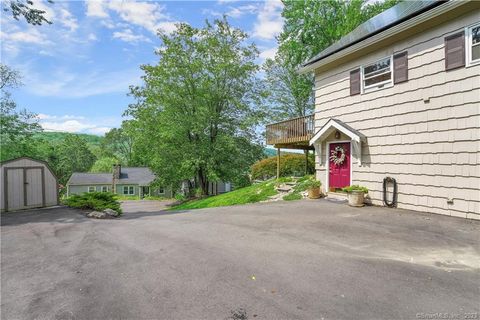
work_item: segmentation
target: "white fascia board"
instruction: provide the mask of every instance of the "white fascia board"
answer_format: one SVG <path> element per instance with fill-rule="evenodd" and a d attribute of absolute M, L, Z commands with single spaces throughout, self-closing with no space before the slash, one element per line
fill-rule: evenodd
<path fill-rule="evenodd" d="M 333 127 L 348 136 L 354 141 L 360 142 L 361 141 L 361 137 L 347 128 L 346 128 L 332 119 L 330 119 L 310 140 L 308 145 L 312 145 L 320 139 L 329 129 Z"/>
<path fill-rule="evenodd" d="M 311 72 L 320 67 L 355 52 L 368 47 L 413 27 L 423 22 L 434 18 L 453 9 L 465 4 L 468 1 L 450 1 L 430 10 L 404 22 L 390 28 L 378 34 L 364 40 L 358 43 L 307 66 L 298 69 L 298 74 L 304 74 Z"/>

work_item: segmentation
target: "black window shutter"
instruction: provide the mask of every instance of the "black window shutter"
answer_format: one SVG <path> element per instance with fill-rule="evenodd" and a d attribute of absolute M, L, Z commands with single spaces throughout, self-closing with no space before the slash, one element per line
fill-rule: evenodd
<path fill-rule="evenodd" d="M 350 72 L 350 94 L 351 96 L 355 95 L 360 94 L 361 90 L 360 73 L 360 69 L 357 69 Z"/>
<path fill-rule="evenodd" d="M 450 70 L 463 67 L 465 66 L 465 35 L 463 31 L 458 33 L 445 37 L 445 68 L 447 71 Z"/>
<path fill-rule="evenodd" d="M 394 75 L 394 84 L 396 84 L 408 81 L 408 52 L 406 51 L 394 55 L 393 59 Z"/>

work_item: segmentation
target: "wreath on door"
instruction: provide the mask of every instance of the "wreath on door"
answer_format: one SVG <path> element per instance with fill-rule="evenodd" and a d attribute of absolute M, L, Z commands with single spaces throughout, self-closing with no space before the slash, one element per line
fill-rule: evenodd
<path fill-rule="evenodd" d="M 337 146 L 333 151 L 332 149 L 331 154 L 329 158 L 335 165 L 342 165 L 345 160 L 345 150 L 343 147 L 339 146 Z"/>

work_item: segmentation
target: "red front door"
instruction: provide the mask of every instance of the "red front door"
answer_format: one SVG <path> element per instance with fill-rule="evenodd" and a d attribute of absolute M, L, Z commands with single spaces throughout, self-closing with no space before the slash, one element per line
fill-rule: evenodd
<path fill-rule="evenodd" d="M 329 188 L 342 188 L 350 185 L 350 144 L 349 142 L 345 143 L 331 143 L 329 146 Z"/>

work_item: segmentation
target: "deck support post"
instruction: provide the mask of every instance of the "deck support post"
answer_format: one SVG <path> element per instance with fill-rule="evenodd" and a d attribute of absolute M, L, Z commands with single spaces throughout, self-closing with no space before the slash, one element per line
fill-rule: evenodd
<path fill-rule="evenodd" d="M 305 153 L 305 175 L 309 174 L 308 173 L 308 159 L 309 151 L 308 149 L 304 151 Z"/>
<path fill-rule="evenodd" d="M 277 170 L 276 175 L 278 180 L 280 177 L 280 148 L 277 148 Z"/>

